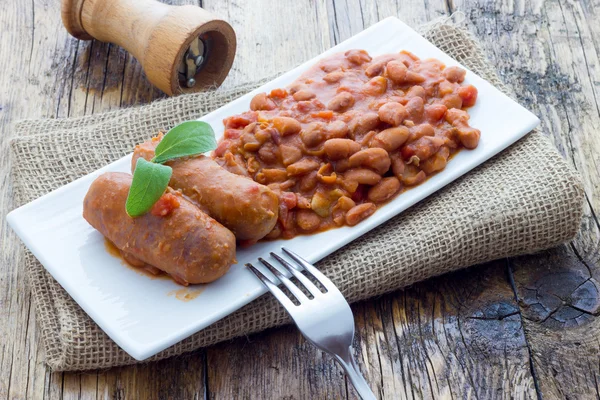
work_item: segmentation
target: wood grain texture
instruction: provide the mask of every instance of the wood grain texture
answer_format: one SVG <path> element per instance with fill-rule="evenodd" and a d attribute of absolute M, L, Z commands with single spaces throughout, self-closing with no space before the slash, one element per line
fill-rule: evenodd
<path fill-rule="evenodd" d="M 588 203 L 580 235 L 572 244 L 545 253 L 498 262 L 437 278 L 353 307 L 357 325 L 356 349 L 362 371 L 378 397 L 388 399 L 457 398 L 563 398 L 582 399 L 599 397 L 600 331 L 599 321 L 600 203 L 600 62 L 599 0 L 572 1 L 564 0 L 505 1 L 453 0 L 404 1 L 332 0 L 272 1 L 202 0 L 202 7 L 232 23 L 240 41 L 236 59 L 224 86 L 231 86 L 293 67 L 392 14 L 415 26 L 461 9 L 505 80 L 518 88 L 518 100 L 539 116 L 558 149 L 583 175 Z M 0 399 L 243 398 L 254 399 L 357 398 L 333 360 L 305 342 L 292 326 L 225 343 L 181 357 L 150 364 L 80 374 L 50 373 L 45 369 L 23 271 L 18 268 L 18 242 L 1 217 L 0 234 Z M 0 9 L 0 69 L 0 216 L 12 209 L 8 151 L 11 122 L 25 118 L 80 116 L 152 101 L 164 95 L 148 83 L 138 62 L 118 46 L 97 42 L 79 42 L 67 34 L 60 21 L 60 0 L 6 1 Z M 168 4 L 198 4 L 196 0 L 171 0 Z"/>
<path fill-rule="evenodd" d="M 506 281 L 506 262 L 501 261 L 430 280 L 403 291 L 383 296 L 379 299 L 354 305 L 353 310 L 358 330 L 355 350 L 360 368 L 379 399 L 458 398 L 535 398 L 535 384 L 529 368 L 528 353 L 519 313 L 510 284 Z M 343 377 L 343 372 L 330 357 L 304 341 L 295 328 L 288 327 L 221 344 L 207 349 L 209 398 L 272 399 L 321 399 L 356 398 L 356 394 Z"/>
<path fill-rule="evenodd" d="M 544 398 L 599 398 L 600 358 L 600 298 L 598 281 L 600 277 L 600 143 L 600 26 L 597 22 L 600 11 L 600 1 L 517 1 L 506 3 L 489 3 L 480 8 L 474 0 L 455 1 L 453 6 L 464 10 L 476 36 L 481 39 L 487 52 L 498 67 L 505 80 L 514 82 L 520 102 L 540 117 L 543 127 L 560 152 L 583 176 L 587 203 L 581 229 L 576 239 L 569 245 L 536 256 L 516 258 L 510 261 L 510 273 L 514 283 L 540 394 Z"/>

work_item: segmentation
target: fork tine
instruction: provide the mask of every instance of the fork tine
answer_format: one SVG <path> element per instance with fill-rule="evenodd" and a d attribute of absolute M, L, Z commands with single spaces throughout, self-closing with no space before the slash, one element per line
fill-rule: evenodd
<path fill-rule="evenodd" d="M 253 273 L 258 277 L 267 288 L 287 310 L 291 312 L 295 306 L 291 300 L 279 289 L 275 283 L 274 283 L 268 278 L 259 270 L 251 264 L 247 262 L 246 267 Z"/>
<path fill-rule="evenodd" d="M 304 259 L 298 255 L 294 252 L 284 247 L 281 249 L 295 261 L 303 267 L 320 283 L 329 291 L 330 290 L 338 291 L 337 287 L 323 274 L 315 267 Z"/>
<path fill-rule="evenodd" d="M 301 304 L 304 301 L 308 300 L 307 296 L 290 280 L 286 277 L 275 267 L 271 264 L 262 258 L 258 257 L 259 261 L 269 269 L 292 293 Z"/>
<path fill-rule="evenodd" d="M 275 258 L 280 263 L 292 274 L 298 279 L 313 296 L 317 296 L 322 294 L 321 290 L 315 285 L 304 275 L 296 268 L 287 261 L 275 253 L 271 252 L 271 256 Z"/>

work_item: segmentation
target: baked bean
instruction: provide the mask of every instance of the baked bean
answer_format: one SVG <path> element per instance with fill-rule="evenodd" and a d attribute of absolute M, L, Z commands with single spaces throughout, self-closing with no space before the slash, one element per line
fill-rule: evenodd
<path fill-rule="evenodd" d="M 346 196 L 342 196 L 336 202 L 332 209 L 332 214 L 334 223 L 339 226 L 343 225 L 345 221 L 345 215 L 347 211 L 356 206 L 356 204 L 351 198 Z"/>
<path fill-rule="evenodd" d="M 422 98 L 418 97 L 412 97 L 408 102 L 405 107 L 408 114 L 407 118 L 411 120 L 416 123 L 421 121 L 423 117 L 424 111 L 424 102 Z"/>
<path fill-rule="evenodd" d="M 446 166 L 449 155 L 449 147 L 444 146 L 439 149 L 439 151 L 419 165 L 419 168 L 427 174 L 430 175 L 437 171 L 443 170 Z"/>
<path fill-rule="evenodd" d="M 303 90 L 296 91 L 293 95 L 294 100 L 299 101 L 306 101 L 312 99 L 316 97 L 315 93 L 305 89 L 301 89 Z"/>
<path fill-rule="evenodd" d="M 340 173 L 342 173 L 350 169 L 350 163 L 348 159 L 342 159 L 336 162 L 335 163 L 335 170 Z"/>
<path fill-rule="evenodd" d="M 272 136 L 271 132 L 272 128 L 267 128 L 265 129 L 257 129 L 256 133 L 254 135 L 257 140 L 262 144 L 268 141 L 272 140 Z"/>
<path fill-rule="evenodd" d="M 410 135 L 409 131 L 406 127 L 402 126 L 387 129 L 382 131 L 375 135 L 371 141 L 370 146 L 373 147 L 381 148 L 390 153 L 397 149 L 404 144 Z"/>
<path fill-rule="evenodd" d="M 379 118 L 376 113 L 366 112 L 368 113 L 361 114 L 354 118 L 349 124 L 349 130 L 352 135 L 356 136 L 363 135 L 372 130 L 375 129 L 379 122 Z"/>
<path fill-rule="evenodd" d="M 408 70 L 405 77 L 405 82 L 411 84 L 419 84 L 424 82 L 426 78 L 422 75 L 413 71 Z"/>
<path fill-rule="evenodd" d="M 310 200 L 307 198 L 298 194 L 296 194 L 297 199 L 297 203 L 296 207 L 300 209 L 310 209 L 311 205 Z"/>
<path fill-rule="evenodd" d="M 432 74 L 437 74 L 438 76 L 445 67 L 445 65 L 439 60 L 430 58 L 428 59 L 422 60 L 420 65 L 422 69 L 427 70 Z"/>
<path fill-rule="evenodd" d="M 282 159 L 283 165 L 287 166 L 296 162 L 302 158 L 302 151 L 298 147 L 285 145 L 280 145 L 280 151 Z"/>
<path fill-rule="evenodd" d="M 259 93 L 253 97 L 250 103 L 250 110 L 272 110 L 276 108 L 276 104 L 272 100 L 268 98 L 266 93 Z"/>
<path fill-rule="evenodd" d="M 349 129 L 348 125 L 343 121 L 338 120 L 332 122 L 327 125 L 326 130 L 326 136 L 328 139 L 337 138 L 344 138 L 348 135 Z"/>
<path fill-rule="evenodd" d="M 395 177 L 389 177 L 383 179 L 376 185 L 369 189 L 367 196 L 368 200 L 374 203 L 382 203 L 386 201 L 395 195 L 401 188 L 401 184 L 399 180 Z"/>
<path fill-rule="evenodd" d="M 326 82 L 331 84 L 339 82 L 343 77 L 344 73 L 340 71 L 334 71 L 324 76 L 323 79 Z"/>
<path fill-rule="evenodd" d="M 299 228 L 306 232 L 310 232 L 314 231 L 319 228 L 321 219 L 316 213 L 311 210 L 301 209 L 296 212 L 296 223 Z"/>
<path fill-rule="evenodd" d="M 303 143 L 308 147 L 314 147 L 321 143 L 325 139 L 325 135 L 323 129 L 323 125 L 317 122 L 313 122 L 307 126 L 300 132 L 300 136 Z"/>
<path fill-rule="evenodd" d="M 274 128 L 278 130 L 281 135 L 284 136 L 295 134 L 301 131 L 301 125 L 296 119 L 288 117 L 275 117 L 272 121 Z"/>
<path fill-rule="evenodd" d="M 314 170 L 318 169 L 320 164 L 316 160 L 312 159 L 304 158 L 297 162 L 287 166 L 286 170 L 289 175 L 294 176 L 298 175 L 302 175 Z"/>
<path fill-rule="evenodd" d="M 365 73 L 366 76 L 371 78 L 380 75 L 384 70 L 385 64 L 386 66 L 386 61 L 382 60 L 375 62 L 370 65 L 366 68 Z"/>
<path fill-rule="evenodd" d="M 480 130 L 470 127 L 459 127 L 458 130 L 457 135 L 461 143 L 464 147 L 468 149 L 472 149 L 476 148 L 479 142 L 480 136 Z"/>
<path fill-rule="evenodd" d="M 320 69 L 325 72 L 327 73 L 340 69 L 345 63 L 341 60 L 330 60 L 326 59 L 321 61 L 320 65 Z"/>
<path fill-rule="evenodd" d="M 268 143 L 263 144 L 259 150 L 258 149 L 258 154 L 261 160 L 267 163 L 276 163 L 280 155 L 278 146 L 270 142 L 266 142 Z"/>
<path fill-rule="evenodd" d="M 401 179 L 404 172 L 405 166 L 405 164 L 402 158 L 398 153 L 395 153 L 390 156 L 391 160 L 391 166 L 394 176 L 395 176 L 399 179 Z"/>
<path fill-rule="evenodd" d="M 389 102 L 379 107 L 378 113 L 379 119 L 383 122 L 387 123 L 394 126 L 400 125 L 404 119 L 408 116 L 408 114 L 404 106 L 397 102 Z"/>
<path fill-rule="evenodd" d="M 443 72 L 443 75 L 448 81 L 453 82 L 459 83 L 463 82 L 466 74 L 466 70 L 456 66 L 449 66 L 451 67 L 447 67 Z"/>
<path fill-rule="evenodd" d="M 268 183 L 278 182 L 282 182 L 286 180 L 287 178 L 287 173 L 285 170 L 277 169 L 266 169 L 266 168 L 261 170 L 264 176 L 265 181 Z"/>
<path fill-rule="evenodd" d="M 416 125 L 410 128 L 410 141 L 415 141 L 425 136 L 433 136 L 435 135 L 435 131 L 432 125 L 428 123 L 426 123 L 422 124 Z"/>
<path fill-rule="evenodd" d="M 348 60 L 354 64 L 361 65 L 367 62 L 370 62 L 372 59 L 369 55 L 365 50 L 360 50 L 354 49 L 346 52 L 345 55 Z"/>
<path fill-rule="evenodd" d="M 299 187 L 301 191 L 306 193 L 311 191 L 315 188 L 318 183 L 317 172 L 315 167 L 315 170 L 314 170 L 307 174 L 303 176 L 302 177 L 299 182 Z"/>
<path fill-rule="evenodd" d="M 338 183 L 343 190 L 350 194 L 354 194 L 357 190 L 359 186 L 359 183 L 352 180 L 340 179 L 339 178 Z"/>
<path fill-rule="evenodd" d="M 443 97 L 442 102 L 447 108 L 448 109 L 454 109 L 452 108 L 458 109 L 462 108 L 462 100 L 460 96 L 456 94 L 450 94 Z"/>
<path fill-rule="evenodd" d="M 345 180 L 356 182 L 359 184 L 374 185 L 378 183 L 382 179 L 380 175 L 373 171 L 365 168 L 358 168 L 354 169 L 351 169 L 347 171 L 342 175 Z"/>
<path fill-rule="evenodd" d="M 402 84 L 406 82 L 406 77 L 408 70 L 405 64 L 400 61 L 389 61 L 386 66 L 386 73 L 388 77 L 392 81 L 397 84 Z"/>
<path fill-rule="evenodd" d="M 442 104 L 430 104 L 425 106 L 424 111 L 425 116 L 428 121 L 433 122 L 438 122 L 445 114 L 447 110 L 447 107 Z"/>
<path fill-rule="evenodd" d="M 370 131 L 364 136 L 360 142 L 360 145 L 365 147 L 369 147 L 369 145 L 372 139 L 377 133 L 376 131 Z"/>
<path fill-rule="evenodd" d="M 445 115 L 445 120 L 452 125 L 456 127 L 460 127 L 468 123 L 469 117 L 468 113 L 466 111 L 458 109 L 449 109 Z"/>
<path fill-rule="evenodd" d="M 364 85 L 362 90 L 365 94 L 373 96 L 377 96 L 382 94 L 386 92 L 387 88 L 387 78 L 380 76 L 376 76 L 369 81 Z"/>
<path fill-rule="evenodd" d="M 413 86 L 407 91 L 406 96 L 407 98 L 420 97 L 425 100 L 427 96 L 425 89 L 421 86 L 416 85 L 418 86 Z"/>
<path fill-rule="evenodd" d="M 271 232 L 264 237 L 264 239 L 268 240 L 272 240 L 276 239 L 280 237 L 282 233 L 282 228 L 280 223 L 278 222 L 275 226 L 271 231 Z"/>
<path fill-rule="evenodd" d="M 342 210 L 347 211 L 354 207 L 356 205 L 354 201 L 349 197 L 345 196 L 341 196 L 337 201 L 335 207 L 334 205 L 334 209 L 338 209 Z"/>
<path fill-rule="evenodd" d="M 384 149 L 378 148 L 371 148 L 362 150 L 350 156 L 349 160 L 352 167 L 367 167 L 372 169 L 381 174 L 383 174 L 388 171 L 391 163 L 388 153 Z"/>
<path fill-rule="evenodd" d="M 424 161 L 430 157 L 439 150 L 439 148 L 446 142 L 443 138 L 428 136 L 423 137 L 414 141 L 407 145 L 402 148 L 401 153 L 405 160 L 410 160 L 414 156 L 418 157 L 418 161 Z"/>
<path fill-rule="evenodd" d="M 376 206 L 372 203 L 364 203 L 354 207 L 348 211 L 345 218 L 346 222 L 349 226 L 353 226 L 357 224 L 371 215 L 376 211 Z"/>
<path fill-rule="evenodd" d="M 347 92 L 341 92 L 332 98 L 328 104 L 327 103 L 327 108 L 333 111 L 339 112 L 343 112 L 347 110 L 354 105 L 355 100 L 353 95 Z"/>
<path fill-rule="evenodd" d="M 454 89 L 456 85 L 446 80 L 444 80 L 438 84 L 438 95 L 439 97 L 443 97 L 454 92 Z"/>
<path fill-rule="evenodd" d="M 335 161 L 346 158 L 359 151 L 361 148 L 360 144 L 353 140 L 347 139 L 328 139 L 324 144 L 324 150 L 330 160 Z"/>
<path fill-rule="evenodd" d="M 311 99 L 313 100 L 305 101 L 299 101 L 296 105 L 297 110 L 302 113 L 307 114 L 311 114 L 317 111 L 321 110 L 325 108 L 324 104 L 317 99 Z"/>
<path fill-rule="evenodd" d="M 296 82 L 292 84 L 288 87 L 288 89 L 289 93 L 293 95 L 295 93 L 305 88 L 307 86 L 300 82 Z"/>
<path fill-rule="evenodd" d="M 251 152 L 255 152 L 259 150 L 261 144 L 256 138 L 253 134 L 247 133 L 243 135 L 242 134 L 241 140 L 244 150 Z"/>
<path fill-rule="evenodd" d="M 407 186 L 414 186 L 419 184 L 423 182 L 426 178 L 426 172 L 419 170 L 416 166 L 410 165 L 405 165 L 405 167 L 402 178 L 402 183 Z"/>
<path fill-rule="evenodd" d="M 451 109 L 446 114 L 445 120 L 457 128 L 455 132 L 462 145 L 467 148 L 470 149 L 477 147 L 480 137 L 480 131 L 468 125 L 469 116 L 467 112 L 463 110 Z"/>

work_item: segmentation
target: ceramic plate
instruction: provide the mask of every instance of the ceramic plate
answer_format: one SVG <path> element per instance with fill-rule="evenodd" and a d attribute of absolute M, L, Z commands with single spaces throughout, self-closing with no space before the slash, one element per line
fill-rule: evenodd
<path fill-rule="evenodd" d="M 234 265 L 226 275 L 217 281 L 199 288 L 183 289 L 170 280 L 152 279 L 122 265 L 122 261 L 107 252 L 103 237 L 82 218 L 82 202 L 91 182 L 102 173 L 108 171 L 129 171 L 131 156 L 126 157 L 11 212 L 6 219 L 26 245 L 52 275 L 101 328 L 124 350 L 138 360 L 146 359 L 235 311 L 265 293 L 263 286 L 243 265 L 248 262 L 256 263 L 258 256 L 280 251 L 282 244 L 314 263 L 438 190 L 501 151 L 532 130 L 539 122 L 538 118 L 503 94 L 483 79 L 468 70 L 465 81 L 476 86 L 479 93 L 477 104 L 468 110 L 471 116 L 470 125 L 482 131 L 479 147 L 472 151 L 462 151 L 452 159 L 444 170 L 421 185 L 399 196 L 356 227 L 345 227 L 309 236 L 300 236 L 291 240 L 260 243 L 248 249 L 239 249 L 237 253 L 238 264 Z M 201 118 L 211 124 L 218 138 L 223 134 L 223 118 L 248 110 L 250 101 L 255 94 L 288 85 L 322 57 L 355 48 L 367 50 L 371 56 L 407 50 L 422 58 L 437 58 L 449 66 L 459 64 L 396 18 L 388 18 L 252 92 Z M 148 132 L 149 137 L 156 132 Z"/>

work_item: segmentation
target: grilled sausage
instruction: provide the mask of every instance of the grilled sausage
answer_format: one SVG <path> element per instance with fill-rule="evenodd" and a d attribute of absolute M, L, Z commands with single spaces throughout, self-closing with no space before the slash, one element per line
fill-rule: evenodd
<path fill-rule="evenodd" d="M 174 169 L 169 186 L 180 191 L 214 218 L 232 231 L 238 240 L 251 241 L 256 241 L 267 235 L 273 228 L 277 222 L 279 203 L 278 197 L 271 189 L 248 178 L 231 173 L 216 163 L 213 159 L 203 156 L 197 156 L 188 158 L 178 159 L 165 163 Z M 139 157 L 151 160 L 159 140 L 155 138 L 142 144 L 136 146 L 132 161 L 132 171 Z"/>
<path fill-rule="evenodd" d="M 171 210 L 167 215 L 159 216 L 149 213 L 132 219 L 126 212 L 125 205 L 132 179 L 131 175 L 124 173 L 114 173 L 108 172 L 100 176 L 92 183 L 84 200 L 83 217 L 96 229 L 111 241 L 120 250 L 125 253 L 127 260 L 136 259 L 159 269 L 171 275 L 177 282 L 185 285 L 211 282 L 224 275 L 235 260 L 236 244 L 234 234 L 207 215 L 192 203 L 181 196 L 178 197 L 179 206 Z"/>

